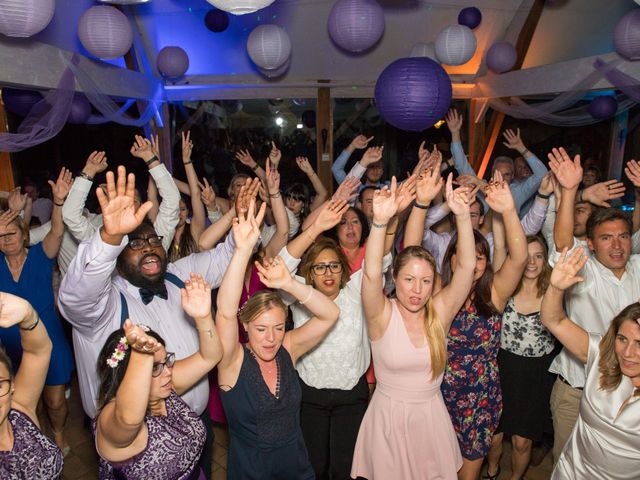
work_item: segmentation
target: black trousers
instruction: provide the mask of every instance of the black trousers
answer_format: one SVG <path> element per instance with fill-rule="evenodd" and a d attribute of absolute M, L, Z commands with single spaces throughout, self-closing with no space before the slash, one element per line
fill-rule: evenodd
<path fill-rule="evenodd" d="M 327 389 L 318 389 L 308 386 L 301 379 L 302 394 L 301 417 L 301 427 L 311 463 L 316 474 L 317 480 L 350 480 L 350 473 L 355 445 L 360 425 L 367 408 L 369 395 L 367 382 L 364 375 L 352 390 Z"/>
<path fill-rule="evenodd" d="M 212 475 L 213 448 L 214 438 L 213 424 L 207 408 L 204 411 L 200 418 L 204 424 L 207 435 L 201 456 L 199 461 L 199 465 L 204 473 L 206 479 L 210 479 Z"/>

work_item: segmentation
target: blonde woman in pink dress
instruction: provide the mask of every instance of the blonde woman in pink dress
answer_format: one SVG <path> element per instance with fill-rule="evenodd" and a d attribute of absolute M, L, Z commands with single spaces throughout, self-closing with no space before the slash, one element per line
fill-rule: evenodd
<path fill-rule="evenodd" d="M 392 179 L 392 185 L 375 193 L 373 204 L 373 220 L 365 257 L 362 296 L 378 384 L 360 428 L 355 450 L 351 476 L 369 479 L 442 479 L 455 480 L 462 461 L 456 437 L 440 391 L 446 359 L 446 334 L 454 317 L 469 294 L 476 262 L 474 240 L 469 211 L 472 199 L 465 187 L 453 190 L 450 175 L 446 187 L 447 203 L 455 215 L 459 238 L 454 278 L 451 284 L 434 295 L 435 263 L 431 254 L 421 247 L 411 246 L 397 256 L 393 271 L 396 287 L 396 299 L 388 299 L 382 293 L 382 258 L 387 225 L 395 214 L 402 199 L 396 192 L 396 179 Z M 425 171 L 418 180 L 418 189 L 429 183 L 440 189 L 442 181 L 438 172 Z M 425 208 L 417 203 L 413 208 Z"/>

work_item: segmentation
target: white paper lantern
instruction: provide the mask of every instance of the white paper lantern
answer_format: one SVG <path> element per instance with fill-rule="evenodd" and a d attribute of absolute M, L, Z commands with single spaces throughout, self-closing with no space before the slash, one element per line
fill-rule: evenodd
<path fill-rule="evenodd" d="M 235 15 L 241 15 L 255 12 L 268 6 L 274 2 L 274 0 L 207 0 L 208 3 L 219 9 Z"/>
<path fill-rule="evenodd" d="M 471 29 L 463 25 L 451 25 L 440 32 L 436 38 L 435 45 L 436 56 L 441 63 L 454 66 L 462 65 L 469 61 L 473 56 L 476 50 L 477 43 L 476 38 Z"/>
<path fill-rule="evenodd" d="M 269 79 L 276 79 L 281 77 L 287 73 L 290 66 L 290 58 L 288 58 L 283 65 L 275 69 L 268 70 L 258 67 L 259 72 L 265 77 Z M 273 113 L 277 113 L 283 106 L 272 106 L 270 103 L 268 106 L 269 110 Z"/>
<path fill-rule="evenodd" d="M 113 59 L 125 55 L 131 48 L 133 38 L 129 20 L 121 11 L 114 7 L 103 5 L 105 6 L 95 6 L 87 10 L 81 17 L 78 26 L 78 35 L 84 48 L 97 57 L 103 59 Z"/>
<path fill-rule="evenodd" d="M 436 56 L 435 49 L 435 45 L 432 43 L 417 43 L 412 49 L 409 56 L 412 57 L 425 57 L 430 58 L 436 62 L 440 63 Z"/>
<path fill-rule="evenodd" d="M 250 34 L 247 41 L 247 50 L 251 59 L 260 69 L 273 70 L 283 65 L 288 59 L 291 53 L 291 43 L 288 35 L 285 30 L 276 25 L 269 24 L 256 27 Z"/>
<path fill-rule="evenodd" d="M 55 0 L 0 0 L 0 33 L 10 37 L 30 37 L 43 30 L 50 22 L 53 16 L 55 9 Z"/>

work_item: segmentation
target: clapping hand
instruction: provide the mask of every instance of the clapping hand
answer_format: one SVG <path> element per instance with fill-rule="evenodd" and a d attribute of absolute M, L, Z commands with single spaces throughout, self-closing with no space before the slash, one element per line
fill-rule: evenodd
<path fill-rule="evenodd" d="M 232 229 L 236 245 L 236 249 L 251 252 L 257 241 L 260 235 L 260 229 L 259 225 L 262 223 L 265 213 L 267 204 L 263 202 L 257 214 L 255 214 L 255 207 L 256 205 L 255 198 L 251 198 L 246 214 L 242 212 L 237 212 L 238 216 L 233 221 Z"/>
<path fill-rule="evenodd" d="M 565 290 L 578 283 L 584 280 L 578 273 L 582 270 L 588 260 L 587 256 L 583 255 L 583 250 L 580 246 L 568 255 L 568 248 L 564 248 L 562 253 L 559 259 L 555 265 L 551 274 L 550 281 L 551 286 L 559 290 Z"/>
<path fill-rule="evenodd" d="M 193 148 L 193 143 L 190 138 L 190 131 L 186 131 L 186 136 L 183 130 L 181 133 L 182 147 L 182 159 L 184 163 L 190 161 Z"/>
<path fill-rule="evenodd" d="M 164 346 L 155 338 L 148 334 L 148 327 L 141 324 L 133 324 L 131 320 L 127 319 L 124 324 L 123 327 L 126 339 L 129 347 L 137 352 L 147 354 L 153 354 Z"/>
<path fill-rule="evenodd" d="M 502 214 L 512 209 L 515 210 L 515 204 L 509 185 L 504 181 L 500 171 L 496 170 L 494 173 L 494 177 L 484 190 L 485 200 L 489 207 L 496 212 Z"/>
<path fill-rule="evenodd" d="M 265 258 L 262 264 L 256 260 L 255 264 L 261 282 L 269 288 L 276 289 L 283 289 L 294 280 L 285 263 L 279 255 L 274 258 Z"/>
<path fill-rule="evenodd" d="M 373 210 L 373 223 L 380 224 L 385 224 L 396 214 L 403 199 L 403 197 L 397 195 L 397 182 L 395 176 L 392 177 L 391 188 L 386 186 L 379 190 L 375 191 L 372 204 Z"/>
<path fill-rule="evenodd" d="M 520 152 L 525 152 L 526 148 L 522 140 L 519 127 L 515 132 L 510 129 L 504 130 L 503 135 L 506 141 L 502 143 L 507 147 L 513 150 Z"/>
<path fill-rule="evenodd" d="M 51 187 L 52 194 L 54 202 L 58 204 L 63 203 L 67 196 L 72 186 L 72 176 L 71 171 L 63 167 L 60 172 L 58 177 L 55 183 L 50 180 L 48 182 Z"/>
<path fill-rule="evenodd" d="M 83 172 L 93 178 L 99 173 L 103 172 L 108 166 L 106 153 L 103 151 L 93 151 L 88 157 L 84 167 Z"/>
<path fill-rule="evenodd" d="M 329 201 L 324 203 L 320 208 L 318 215 L 314 221 L 314 225 L 321 231 L 326 231 L 337 225 L 341 220 L 344 214 L 349 208 L 349 204 L 344 200 L 332 199 Z"/>
<path fill-rule="evenodd" d="M 560 149 L 555 148 L 548 154 L 549 162 L 549 167 L 562 187 L 569 190 L 572 189 L 577 188 L 582 180 L 583 172 L 580 162 L 580 155 L 576 155 L 573 160 L 571 160 L 565 149 L 561 147 Z"/>
<path fill-rule="evenodd" d="M 24 299 L 6 292 L 0 292 L 0 327 L 5 328 L 9 328 L 24 321 L 26 327 L 32 325 L 36 320 L 38 315 L 27 300 Z"/>
<path fill-rule="evenodd" d="M 202 275 L 191 272 L 190 279 L 185 281 L 185 287 L 181 289 L 181 302 L 183 310 L 192 318 L 197 319 L 208 318 L 211 314 L 211 287 L 209 283 L 203 279 Z"/>

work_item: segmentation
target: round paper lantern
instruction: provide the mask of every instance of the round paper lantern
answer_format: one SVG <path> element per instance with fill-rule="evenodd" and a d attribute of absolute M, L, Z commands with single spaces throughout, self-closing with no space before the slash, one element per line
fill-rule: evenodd
<path fill-rule="evenodd" d="M 72 100 L 70 112 L 67 118 L 67 123 L 74 124 L 84 124 L 89 119 L 92 110 L 91 105 L 87 98 L 85 96 L 76 94 Z"/>
<path fill-rule="evenodd" d="M 175 46 L 168 46 L 161 49 L 157 56 L 156 63 L 157 69 L 164 77 L 171 78 L 181 77 L 188 70 L 189 64 L 189 58 L 186 52 L 182 48 Z"/>
<path fill-rule="evenodd" d="M 112 59 L 120 57 L 127 53 L 130 49 L 132 44 L 132 31 L 127 17 L 115 7 L 107 6 L 95 6 L 87 10 L 81 17 L 78 26 L 78 34 L 81 42 L 85 49 L 95 56 L 102 59 Z"/>
<path fill-rule="evenodd" d="M 475 7 L 468 7 L 463 9 L 459 12 L 458 19 L 458 24 L 466 26 L 471 29 L 475 29 L 481 23 L 482 17 L 481 11 Z"/>
<path fill-rule="evenodd" d="M 207 0 L 207 2 L 219 9 L 235 15 L 241 15 L 255 12 L 268 6 L 273 3 L 274 0 Z"/>
<path fill-rule="evenodd" d="M 450 78 L 440 64 L 426 57 L 413 57 L 411 58 L 402 58 L 393 62 L 384 69 L 376 82 L 374 94 L 378 110 L 385 121 L 397 128 L 409 131 L 422 131 L 432 126 L 446 114 L 451 103 L 452 95 L 452 87 Z"/>
<path fill-rule="evenodd" d="M 369 49 L 379 41 L 382 36 L 385 27 L 384 14 L 382 8 L 375 0 L 337 0 L 331 9 L 328 21 L 328 30 L 333 41 L 344 50 L 357 53 Z"/>
<path fill-rule="evenodd" d="M 461 25 L 452 25 L 441 31 L 436 38 L 435 45 L 436 56 L 441 63 L 453 66 L 463 65 L 472 58 L 475 52 L 477 44 L 475 35 L 468 27 Z"/>
<path fill-rule="evenodd" d="M 517 59 L 517 53 L 515 47 L 511 44 L 507 42 L 498 42 L 491 46 L 486 55 L 486 63 L 489 69 L 497 73 L 501 73 L 509 71 L 515 66 Z"/>
<path fill-rule="evenodd" d="M 630 60 L 635 60 L 640 59 L 640 9 L 635 9 L 623 17 L 618 23 L 614 31 L 614 46 L 618 54 Z"/>
<path fill-rule="evenodd" d="M 288 35 L 285 30 L 276 25 L 270 24 L 257 26 L 250 34 L 247 41 L 247 50 L 251 59 L 258 67 L 269 70 L 276 69 L 284 64 L 289 58 L 291 51 L 291 43 Z"/>
<path fill-rule="evenodd" d="M 313 110 L 307 110 L 302 113 L 301 117 L 303 125 L 308 128 L 315 128 L 316 126 L 316 112 Z"/>
<path fill-rule="evenodd" d="M 50 22 L 53 16 L 55 9 L 55 0 L 2 0 L 0 3 L 0 33 L 10 37 L 30 37 L 43 30 Z"/>
<path fill-rule="evenodd" d="M 227 13 L 221 10 L 217 9 L 212 9 L 206 14 L 205 19 L 205 24 L 208 29 L 213 32 L 219 33 L 225 31 L 228 27 L 230 22 L 229 17 Z"/>
<path fill-rule="evenodd" d="M 600 120 L 604 120 L 609 118 L 613 116 L 617 111 L 618 103 L 615 97 L 607 95 L 602 96 L 598 96 L 592 100 L 589 106 L 589 113 L 596 119 Z"/>
<path fill-rule="evenodd" d="M 438 61 L 435 51 L 435 45 L 432 43 L 418 43 L 411 49 L 410 57 L 426 57 L 430 58 L 435 61 Z"/>
<path fill-rule="evenodd" d="M 33 106 L 38 102 L 44 98 L 38 91 L 13 89 L 5 86 L 2 90 L 2 100 L 7 110 L 25 118 Z"/>

